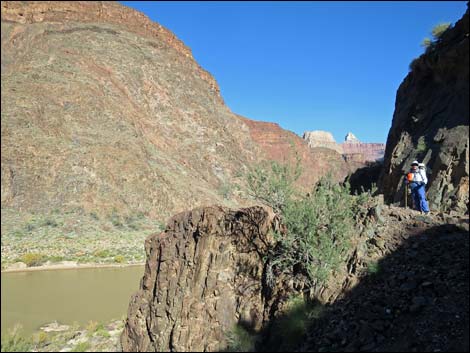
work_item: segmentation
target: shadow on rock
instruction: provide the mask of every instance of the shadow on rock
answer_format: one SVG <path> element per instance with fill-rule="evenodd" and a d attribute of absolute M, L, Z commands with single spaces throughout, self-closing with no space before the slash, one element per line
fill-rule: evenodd
<path fill-rule="evenodd" d="M 311 323 L 299 349 L 305 351 L 468 351 L 469 305 L 469 249 L 468 232 L 454 225 L 444 225 L 431 228 L 407 239 L 395 252 L 381 260 L 362 280 L 358 285 L 333 304 L 325 307 L 321 316 Z"/>

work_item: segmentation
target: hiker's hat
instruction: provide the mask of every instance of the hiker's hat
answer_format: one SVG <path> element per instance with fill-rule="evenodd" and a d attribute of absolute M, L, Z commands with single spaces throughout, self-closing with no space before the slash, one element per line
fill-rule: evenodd
<path fill-rule="evenodd" d="M 415 160 L 415 162 L 414 160 L 411 164 L 411 166 L 415 166 L 413 165 L 419 166 L 419 162 Z"/>
<path fill-rule="evenodd" d="M 424 168 L 425 166 L 425 164 L 424 163 L 420 163 L 417 165 L 421 168 Z"/>

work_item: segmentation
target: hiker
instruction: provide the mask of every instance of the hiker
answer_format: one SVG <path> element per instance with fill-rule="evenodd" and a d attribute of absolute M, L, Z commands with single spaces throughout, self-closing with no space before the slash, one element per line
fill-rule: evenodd
<path fill-rule="evenodd" d="M 427 183 L 427 178 L 424 164 L 421 162 L 422 168 L 419 168 L 420 164 L 418 161 L 412 161 L 410 172 L 407 175 L 406 179 L 406 183 L 410 185 L 412 196 L 414 203 L 414 208 L 419 211 L 426 213 L 429 213 L 429 209 L 425 194 L 425 186 Z"/>

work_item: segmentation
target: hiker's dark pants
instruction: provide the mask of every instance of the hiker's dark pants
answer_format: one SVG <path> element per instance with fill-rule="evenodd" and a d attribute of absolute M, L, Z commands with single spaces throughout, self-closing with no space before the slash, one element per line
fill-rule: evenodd
<path fill-rule="evenodd" d="M 412 196 L 414 201 L 415 209 L 419 211 L 425 212 L 429 212 L 429 207 L 426 199 L 425 192 L 425 185 L 419 185 L 418 183 L 412 182 L 410 185 Z"/>

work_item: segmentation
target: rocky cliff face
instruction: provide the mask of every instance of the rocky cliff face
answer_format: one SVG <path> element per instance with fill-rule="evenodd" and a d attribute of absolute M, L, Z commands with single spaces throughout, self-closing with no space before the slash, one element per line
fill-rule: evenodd
<path fill-rule="evenodd" d="M 248 203 L 243 197 L 244 183 L 243 176 L 250 166 L 266 158 L 265 148 L 269 143 L 253 134 L 250 121 L 239 119 L 225 106 L 214 78 L 194 61 L 190 50 L 169 31 L 140 13 L 114 2 L 6 2 L 1 3 L 1 71 L 2 75 L 1 164 L 2 207 L 33 212 L 79 209 L 89 212 L 108 214 L 115 211 L 125 214 L 145 213 L 149 217 L 162 219 L 184 209 L 215 203 L 242 205 Z M 335 155 L 319 152 L 313 154 L 301 151 L 305 163 L 302 181 L 305 185 L 317 179 L 317 171 L 332 168 L 339 178 L 345 174 L 344 165 Z M 287 138 L 283 137 L 271 157 L 284 162 Z M 279 134 L 286 137 L 290 134 L 277 127 Z M 227 199 L 226 187 L 235 190 Z"/>
<path fill-rule="evenodd" d="M 353 142 L 345 142 L 341 145 L 343 149 L 343 154 L 347 160 L 360 160 L 364 162 L 372 161 L 377 161 L 383 159 L 385 150 L 385 144 L 379 143 L 363 143 L 358 140 Z"/>
<path fill-rule="evenodd" d="M 387 140 L 385 162 L 380 185 L 387 201 L 398 202 L 402 200 L 403 190 L 403 174 L 409 170 L 410 164 L 415 159 L 424 162 L 427 166 L 429 183 L 427 189 L 427 194 L 431 209 L 453 209 L 468 212 L 469 167 L 469 10 L 454 26 L 446 31 L 437 42 L 431 45 L 426 52 L 412 62 L 410 72 L 398 89 L 392 125 Z"/>
<path fill-rule="evenodd" d="M 355 165 L 347 163 L 341 155 L 319 143 L 315 147 L 307 145 L 305 141 L 292 132 L 282 129 L 278 124 L 259 121 L 255 121 L 238 116 L 238 118 L 248 126 L 252 140 L 259 146 L 266 159 L 276 161 L 284 161 L 294 166 L 296 162 L 296 154 L 300 157 L 302 168 L 302 173 L 298 181 L 300 185 L 306 189 L 310 189 L 320 178 L 330 172 L 336 181 L 342 181 L 351 171 L 355 169 Z"/>
<path fill-rule="evenodd" d="M 303 139 L 307 141 L 310 148 L 321 147 L 328 148 L 334 150 L 340 154 L 343 154 L 343 150 L 339 144 L 337 144 L 332 134 L 329 132 L 317 130 L 318 131 L 306 131 L 303 135 Z"/>
<path fill-rule="evenodd" d="M 334 139 L 331 133 L 323 131 L 305 131 L 303 137 L 307 142 L 310 147 L 322 147 L 331 149 L 336 151 L 342 155 L 347 162 L 356 162 L 360 163 L 373 162 L 383 158 L 385 150 L 385 145 L 380 143 L 363 143 L 358 140 L 355 135 L 350 132 L 346 135 L 344 143 L 338 144 Z"/>
<path fill-rule="evenodd" d="M 263 284 L 264 263 L 263 258 L 275 243 L 270 232 L 276 228 L 277 221 L 272 211 L 259 207 L 236 210 L 231 210 L 218 207 L 210 207 L 197 209 L 177 215 L 170 220 L 165 232 L 148 237 L 145 245 L 147 256 L 145 271 L 139 290 L 132 298 L 129 306 L 127 323 L 121 337 L 123 351 L 219 351 L 227 348 L 227 338 L 232 329 L 239 323 L 255 331 L 260 329 L 269 316 L 269 303 L 266 299 Z"/>
<path fill-rule="evenodd" d="M 245 170 L 250 163 L 258 158 L 256 145 L 252 142 L 247 127 L 236 118 L 222 102 L 215 80 L 194 61 L 188 48 L 167 30 L 137 12 L 115 3 L 101 2 L 2 2 L 2 104 L 1 137 L 2 207 L 42 212 L 46 210 L 82 208 L 89 212 L 109 213 L 115 208 L 121 213 L 142 212 L 161 219 L 188 206 L 224 201 L 218 190 L 223 184 L 236 183 L 235 174 Z"/>

